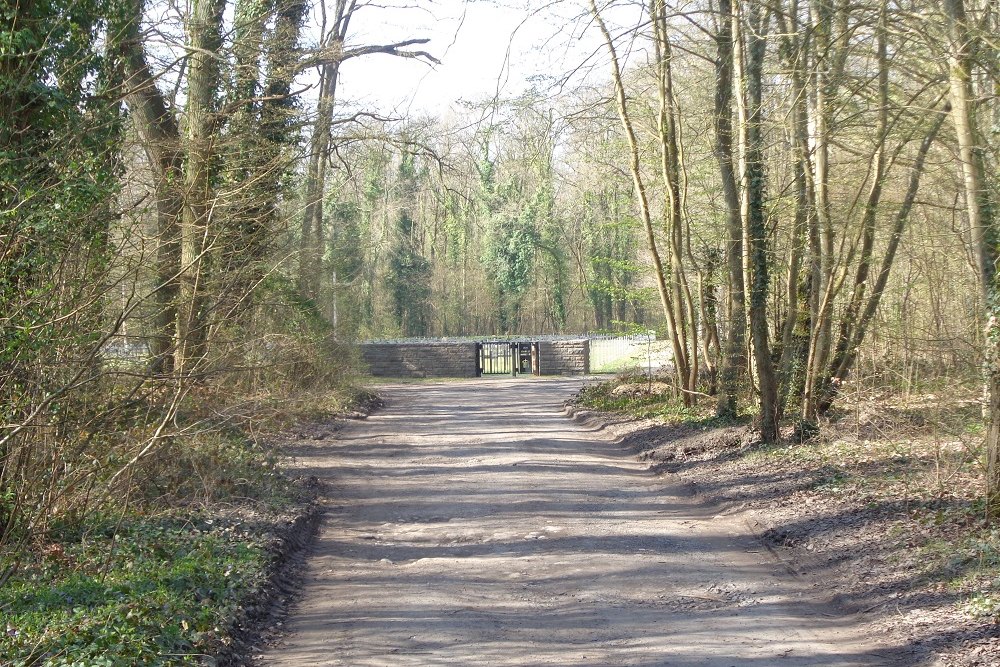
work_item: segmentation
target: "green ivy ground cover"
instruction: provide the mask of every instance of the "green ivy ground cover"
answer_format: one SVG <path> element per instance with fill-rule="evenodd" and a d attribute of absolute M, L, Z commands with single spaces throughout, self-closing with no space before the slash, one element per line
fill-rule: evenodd
<path fill-rule="evenodd" d="M 0 589 L 0 663 L 3 667 L 54 666 L 93 667 L 135 665 L 161 666 L 198 664 L 221 643 L 249 595 L 263 584 L 270 558 L 262 538 L 234 524 L 221 525 L 209 518 L 136 518 L 89 528 L 88 532 L 54 542 L 39 563 L 21 565 L 16 575 Z"/>

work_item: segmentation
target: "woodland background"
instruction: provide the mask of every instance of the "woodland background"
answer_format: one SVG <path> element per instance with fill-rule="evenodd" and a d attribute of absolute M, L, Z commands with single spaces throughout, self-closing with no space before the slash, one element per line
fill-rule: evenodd
<path fill-rule="evenodd" d="M 979 457 L 985 509 L 1000 499 L 1000 370 L 997 355 L 997 163 L 1000 158 L 1000 7 L 992 0 L 737 0 L 558 2 L 527 9 L 573 36 L 589 35 L 598 46 L 573 72 L 552 72 L 518 95 L 469 100 L 449 115 L 389 117 L 338 96 L 339 73 L 355 59 L 381 57 L 437 62 L 438 47 L 419 34 L 389 44 L 357 40 L 351 29 L 366 16 L 405 16 L 414 6 L 353 0 L 191 0 L 185 4 L 138 0 L 20 0 L 0 6 L 0 548 L 0 584 L 54 530 L 110 508 L 143 507 L 243 489 L 226 468 L 247 455 L 226 434 L 274 427 L 286 413 L 341 410 L 362 373 L 351 344 L 360 339 L 656 329 L 671 348 L 675 401 L 757 421 L 764 442 L 777 440 L 781 426 L 806 439 L 856 386 L 883 395 L 930 391 L 983 397 Z"/>

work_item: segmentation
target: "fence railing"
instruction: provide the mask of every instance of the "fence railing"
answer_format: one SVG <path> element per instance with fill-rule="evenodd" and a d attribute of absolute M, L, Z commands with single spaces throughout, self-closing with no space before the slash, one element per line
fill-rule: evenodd
<path fill-rule="evenodd" d="M 591 372 L 597 374 L 618 373 L 646 369 L 652 366 L 658 366 L 662 363 L 660 350 L 654 331 L 636 334 L 620 335 L 606 335 L 590 336 L 590 364 Z"/>

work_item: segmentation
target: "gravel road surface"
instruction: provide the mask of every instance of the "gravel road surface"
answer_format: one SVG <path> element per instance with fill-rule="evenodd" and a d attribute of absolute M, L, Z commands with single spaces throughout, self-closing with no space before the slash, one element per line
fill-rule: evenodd
<path fill-rule="evenodd" d="M 387 408 L 331 437 L 296 449 L 296 466 L 328 483 L 327 512 L 306 568 L 301 597 L 291 609 L 283 636 L 263 653 L 259 663 L 270 666 L 596 665 L 760 667 L 813 665 L 834 666 L 907 664 L 856 620 L 826 602 L 837 592 L 793 574 L 735 518 L 716 514 L 674 480 L 649 473 L 599 425 L 578 424 L 564 416 L 562 405 L 581 385 L 580 380 L 524 378 L 390 386 L 383 390 Z"/>

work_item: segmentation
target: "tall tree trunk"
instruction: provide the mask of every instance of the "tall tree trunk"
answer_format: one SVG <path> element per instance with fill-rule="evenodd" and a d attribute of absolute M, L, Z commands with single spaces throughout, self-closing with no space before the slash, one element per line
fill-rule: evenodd
<path fill-rule="evenodd" d="M 737 414 L 739 397 L 742 392 L 747 365 L 746 350 L 746 326 L 744 273 L 743 268 L 744 241 L 739 190 L 734 167 L 732 114 L 733 68 L 733 17 L 731 0 L 720 0 L 719 7 L 720 14 L 716 39 L 717 45 L 715 107 L 715 153 L 719 166 L 726 211 L 726 242 L 725 259 L 729 280 L 728 318 L 729 322 L 719 387 L 719 400 L 717 410 L 720 415 L 733 416 Z"/>
<path fill-rule="evenodd" d="M 298 62 L 297 46 L 299 42 L 307 6 L 305 0 L 278 0 L 273 28 L 270 36 L 266 41 L 267 67 L 260 116 L 261 135 L 265 141 L 269 156 L 277 166 L 270 170 L 264 182 L 266 215 L 272 222 L 276 220 L 278 203 L 283 181 L 292 157 L 284 155 L 297 140 L 298 133 L 294 125 L 296 109 L 291 90 Z"/>
<path fill-rule="evenodd" d="M 769 11 L 754 1 L 748 9 L 747 59 L 745 88 L 747 97 L 747 115 L 746 144 L 748 218 L 747 223 L 751 267 L 750 306 L 750 330 L 760 398 L 760 424 L 762 440 L 767 443 L 776 442 L 778 434 L 777 382 L 768 339 L 769 332 L 767 306 L 770 274 L 770 261 L 767 254 L 768 235 L 765 214 L 765 203 L 767 179 L 764 162 L 763 119 L 763 64 L 766 51 L 766 36 L 769 20 Z"/>
<path fill-rule="evenodd" d="M 319 296 L 320 275 L 325 235 L 324 228 L 323 206 L 328 158 L 331 147 L 331 133 L 334 107 L 340 67 L 339 62 L 322 66 L 316 120 L 313 126 L 305 186 L 305 203 L 303 211 L 300 244 L 299 289 L 306 298 L 315 299 Z"/>
<path fill-rule="evenodd" d="M 809 34 L 801 34 L 798 16 L 799 0 L 790 0 L 787 13 L 777 15 L 783 37 L 779 55 L 791 79 L 790 138 L 793 160 L 793 179 L 795 195 L 795 209 L 786 280 L 786 304 L 785 319 L 781 328 L 781 350 L 778 366 L 779 388 L 779 417 L 784 414 L 788 400 L 793 396 L 800 396 L 805 380 L 810 326 L 809 315 L 810 294 L 812 289 L 810 274 L 802 272 L 810 228 L 814 226 L 811 177 L 812 171 L 808 132 L 808 92 L 806 80 L 808 70 Z"/>
<path fill-rule="evenodd" d="M 224 155 L 222 176 L 217 195 L 221 212 L 214 273 L 225 284 L 213 284 L 214 295 L 218 300 L 216 307 L 220 319 L 229 320 L 250 305 L 249 297 L 261 273 L 260 264 L 268 244 L 269 225 L 266 217 L 265 192 L 261 178 L 274 167 L 266 150 L 266 142 L 262 136 L 260 122 L 262 84 L 260 78 L 265 36 L 272 12 L 272 3 L 266 0 L 235 0 L 232 52 L 232 68 L 226 92 L 227 125 L 225 129 L 226 143 L 220 152 Z"/>
<path fill-rule="evenodd" d="M 188 375 L 198 370 L 206 355 L 209 320 L 209 302 L 206 282 L 210 273 L 210 259 L 214 234 L 212 221 L 215 205 L 214 186 L 212 177 L 215 135 L 214 102 L 220 86 L 219 52 L 222 44 L 221 26 L 225 0 L 192 0 L 187 29 L 190 50 L 186 123 L 187 157 L 184 176 L 185 199 L 181 220 L 181 265 L 178 319 L 178 347 L 175 363 L 178 370 Z"/>
<path fill-rule="evenodd" d="M 180 236 L 180 219 L 183 203 L 183 195 L 179 188 L 183 175 L 183 156 L 178 125 L 156 85 L 146 61 L 140 29 L 144 0 L 132 0 L 128 17 L 123 27 L 122 58 L 125 69 L 125 100 L 152 170 L 156 212 L 156 245 L 154 262 L 155 272 L 153 333 L 150 344 L 154 373 L 170 373 L 173 369 L 173 356 L 176 344 L 178 283 L 181 265 Z"/>
<path fill-rule="evenodd" d="M 303 296 L 314 300 L 319 298 L 323 257 L 325 252 L 324 205 L 327 169 L 332 143 L 333 119 L 341 65 L 346 56 L 345 44 L 351 22 L 359 0 L 336 0 L 331 25 L 323 25 L 322 47 L 335 56 L 319 66 L 320 80 L 316 114 L 311 133 L 305 183 L 305 200 L 303 209 L 300 240 L 298 286 Z"/>
<path fill-rule="evenodd" d="M 659 101 L 658 126 L 661 160 L 661 168 L 665 197 L 664 215 L 669 243 L 674 312 L 673 319 L 678 328 L 676 335 L 680 343 L 680 349 L 674 352 L 685 405 L 692 405 L 696 396 L 698 368 L 696 319 L 693 300 L 684 265 L 684 219 L 681 180 L 682 167 L 671 66 L 672 54 L 667 28 L 665 0 L 650 0 L 648 11 L 653 25 Z"/>
<path fill-rule="evenodd" d="M 630 172 L 633 180 L 638 211 L 643 224 L 647 246 L 653 266 L 654 274 L 658 292 L 668 327 L 668 333 L 675 358 L 675 375 L 678 389 L 681 390 L 687 382 L 687 369 L 676 362 L 685 358 L 684 348 L 678 335 L 678 323 L 675 317 L 675 308 L 666 281 L 663 264 L 658 249 L 653 227 L 650 206 L 640 164 L 638 141 L 627 105 L 627 101 L 621 69 L 612 37 L 596 5 L 596 0 L 590 0 L 591 14 L 601 33 L 611 61 L 612 75 L 616 96 L 617 109 L 629 146 Z"/>
<path fill-rule="evenodd" d="M 812 181 L 815 212 L 809 232 L 811 263 L 810 325 L 811 331 L 803 400 L 803 421 L 813 424 L 817 418 L 819 384 L 828 362 L 832 327 L 831 316 L 834 251 L 833 228 L 829 195 L 829 158 L 831 77 L 832 41 L 833 14 L 826 0 L 813 0 L 810 7 L 814 47 L 812 51 L 814 60 L 812 95 L 813 106 L 811 135 L 813 140 L 811 148 L 814 171 Z"/>
<path fill-rule="evenodd" d="M 994 203 L 986 183 L 983 140 L 979 137 L 973 99 L 972 82 L 974 41 L 968 22 L 963 0 L 946 0 L 943 4 L 948 23 L 950 41 L 949 66 L 949 82 L 952 116 L 958 142 L 967 214 L 972 232 L 972 243 L 985 311 L 985 334 L 984 375 L 989 408 L 986 448 L 987 466 L 987 503 L 993 517 L 1000 513 L 1000 304 L 1000 288 L 997 284 L 996 265 L 999 258 L 996 244 L 1000 238 L 995 217 Z"/>
<path fill-rule="evenodd" d="M 813 86 L 812 138 L 813 173 L 811 179 L 814 217 L 809 231 L 811 260 L 810 293 L 810 319 L 811 333 L 804 389 L 802 416 L 804 423 L 814 424 L 818 416 L 818 406 L 829 378 L 825 374 L 830 362 L 833 348 L 833 320 L 835 300 L 843 282 L 835 279 L 835 236 L 830 195 L 830 149 L 835 99 L 843 79 L 848 56 L 850 7 L 847 0 L 812 0 L 810 7 L 812 30 Z"/>

